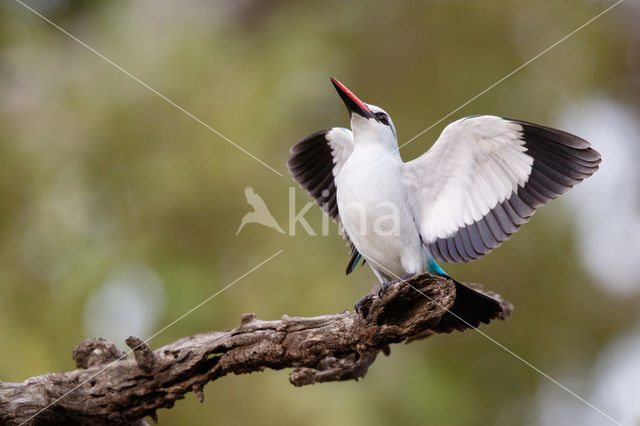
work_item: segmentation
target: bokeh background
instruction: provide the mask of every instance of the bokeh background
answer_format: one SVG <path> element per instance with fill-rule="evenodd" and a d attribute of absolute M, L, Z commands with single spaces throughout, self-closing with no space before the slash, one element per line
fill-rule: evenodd
<path fill-rule="evenodd" d="M 343 105 L 328 80 L 336 75 L 366 101 L 384 107 L 393 117 L 401 144 L 611 5 L 613 1 L 571 1 L 517 0 L 396 2 L 284 1 L 102 1 L 30 0 L 26 3 L 283 174 L 277 175 L 12 0 L 0 6 L 0 381 L 17 381 L 48 372 L 74 369 L 70 350 L 86 337 L 103 336 L 120 344 L 130 334 L 147 337 L 282 248 L 283 253 L 150 341 L 153 348 L 197 332 L 236 327 L 244 311 L 268 320 L 285 314 L 309 316 L 348 310 L 376 281 L 366 267 L 345 278 L 347 250 L 333 223 L 330 236 L 309 236 L 299 224 L 294 237 L 251 223 L 236 236 L 241 217 L 250 210 L 243 191 L 249 185 L 263 198 L 282 227 L 288 229 L 290 180 L 285 166 L 290 146 L 313 131 L 349 122 Z M 640 152 L 640 2 L 628 0 L 403 148 L 402 157 L 410 160 L 427 150 L 447 123 L 465 115 L 489 113 L 560 127 L 590 140 L 605 158 L 600 171 L 561 199 L 538 211 L 533 220 L 499 249 L 474 264 L 444 265 L 456 279 L 483 283 L 515 304 L 511 319 L 482 327 L 484 332 L 620 421 L 640 425 Z M 203 405 L 191 394 L 172 409 L 158 412 L 161 424 L 362 424 L 505 425 L 610 424 L 608 420 L 478 333 L 465 332 L 392 347 L 391 356 L 379 358 L 363 381 L 292 388 L 284 371 L 227 377 L 206 386 Z M 322 216 L 315 206 L 305 216 L 317 234 L 321 232 Z M 295 190 L 295 207 L 299 211 L 310 200 L 304 191 Z"/>

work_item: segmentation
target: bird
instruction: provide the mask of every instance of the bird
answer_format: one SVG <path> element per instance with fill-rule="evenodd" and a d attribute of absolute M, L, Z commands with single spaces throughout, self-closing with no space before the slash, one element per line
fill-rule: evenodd
<path fill-rule="evenodd" d="M 245 196 L 248 203 L 253 207 L 254 211 L 248 213 L 243 216 L 241 223 L 236 233 L 236 237 L 247 223 L 258 223 L 273 229 L 283 234 L 285 233 L 270 212 L 263 199 L 250 187 L 245 187 Z"/>
<path fill-rule="evenodd" d="M 426 272 L 454 280 L 457 299 L 440 321 L 435 331 L 447 333 L 477 326 L 500 316 L 502 309 L 497 300 L 451 278 L 437 262 L 458 263 L 477 260 L 499 246 L 529 220 L 536 210 L 597 171 L 601 160 L 600 154 L 584 139 L 563 131 L 525 121 L 490 115 L 476 115 L 462 118 L 447 125 L 431 148 L 414 160 L 404 162 L 400 155 L 396 130 L 389 114 L 379 107 L 362 101 L 340 81 L 331 76 L 331 81 L 349 112 L 351 129 L 336 127 L 314 133 L 294 145 L 287 166 L 292 178 L 313 197 L 316 203 L 328 216 L 341 225 L 350 250 L 346 273 L 350 274 L 359 262 L 367 263 L 380 282 L 379 297 L 392 284 Z"/>

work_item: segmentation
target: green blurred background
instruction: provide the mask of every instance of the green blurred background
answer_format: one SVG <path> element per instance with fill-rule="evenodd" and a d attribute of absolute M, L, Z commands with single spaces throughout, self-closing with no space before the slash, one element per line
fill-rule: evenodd
<path fill-rule="evenodd" d="M 315 130 L 349 123 L 346 112 L 328 79 L 334 74 L 365 101 L 384 107 L 393 118 L 402 144 L 608 7 L 613 1 L 457 1 L 395 2 L 175 1 L 28 1 L 29 5 L 283 174 L 277 175 L 12 0 L 0 4 L 0 381 L 18 381 L 47 372 L 74 369 L 70 350 L 86 337 L 105 336 L 123 347 L 128 334 L 147 337 L 282 248 L 283 253 L 150 341 L 153 349 L 186 335 L 238 326 L 241 313 L 254 311 L 260 319 L 276 319 L 283 314 L 311 316 L 348 310 L 376 281 L 368 267 L 344 277 L 348 252 L 333 223 L 330 236 L 310 236 L 298 225 L 294 237 L 251 223 L 235 236 L 242 216 L 249 211 L 243 189 L 249 185 L 263 198 L 282 227 L 287 230 L 290 179 L 285 166 L 290 146 Z M 640 415 L 637 400 L 640 383 L 640 146 L 640 3 L 628 0 L 403 148 L 405 161 L 425 152 L 448 122 L 467 115 L 489 113 L 557 126 L 589 139 L 605 158 L 600 171 L 565 197 L 543 209 L 513 239 L 479 262 L 444 266 L 458 280 L 481 282 L 516 305 L 510 320 L 481 327 L 484 332 L 620 421 L 638 425 Z M 392 347 L 391 357 L 380 356 L 363 381 L 293 388 L 285 371 L 226 377 L 206 386 L 203 405 L 191 394 L 172 409 L 159 411 L 160 424 L 366 424 L 501 425 L 610 424 L 608 420 L 478 333 L 465 332 Z M 318 234 L 321 230 L 321 212 L 315 207 L 305 216 Z M 297 210 L 310 200 L 304 191 L 295 190 Z"/>

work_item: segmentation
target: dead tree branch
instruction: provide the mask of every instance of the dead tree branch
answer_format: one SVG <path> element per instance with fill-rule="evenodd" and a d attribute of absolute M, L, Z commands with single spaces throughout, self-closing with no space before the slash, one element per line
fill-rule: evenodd
<path fill-rule="evenodd" d="M 208 332 L 186 337 L 153 351 L 137 337 L 131 337 L 125 342 L 133 349 L 134 359 L 125 359 L 122 351 L 103 339 L 85 340 L 74 349 L 73 358 L 81 369 L 69 372 L 48 374 L 31 378 L 21 383 L 0 383 L 0 423 L 5 424 L 95 424 L 141 424 L 146 415 L 155 419 L 157 409 L 171 407 L 188 392 L 194 391 L 202 402 L 204 385 L 230 373 L 241 374 L 272 369 L 294 368 L 289 379 L 294 386 L 301 386 L 322 382 L 358 379 L 364 376 L 380 351 L 389 355 L 389 344 L 425 338 L 434 333 L 440 319 L 453 304 L 456 296 L 455 286 L 451 280 L 425 274 L 407 281 L 414 289 L 403 283 L 391 285 L 382 299 L 372 293 L 361 300 L 358 312 L 347 311 L 337 314 L 307 318 L 283 316 L 280 320 L 266 321 L 257 319 L 254 314 L 243 314 L 239 327 L 229 331 Z M 484 292 L 500 302 L 502 309 L 501 319 L 509 314 L 511 306 L 496 294 Z"/>

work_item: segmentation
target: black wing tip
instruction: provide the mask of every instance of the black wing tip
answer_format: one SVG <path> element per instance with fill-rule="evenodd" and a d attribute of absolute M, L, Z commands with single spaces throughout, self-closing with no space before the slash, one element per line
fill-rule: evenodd
<path fill-rule="evenodd" d="M 295 154 L 306 151 L 309 148 L 304 145 L 309 142 L 316 139 L 321 135 L 325 142 L 327 142 L 326 134 L 330 132 L 333 128 L 326 129 L 321 130 L 307 136 L 295 144 L 290 148 L 290 153 Z"/>
<path fill-rule="evenodd" d="M 593 148 L 587 140 L 573 134 L 557 129 L 521 120 L 506 118 L 505 119 L 520 125 L 522 129 L 522 138 L 527 154 L 533 158 L 532 171 L 525 185 L 518 188 L 517 196 L 528 206 L 534 210 L 569 190 L 575 185 L 594 174 L 599 168 L 602 158 L 601 154 Z"/>
<path fill-rule="evenodd" d="M 335 187 L 332 172 L 334 166 L 332 153 L 328 138 L 326 136 L 333 128 L 319 131 L 306 137 L 293 146 L 290 150 L 292 154 L 287 163 L 288 170 L 294 181 L 312 197 L 317 205 L 335 222 L 340 221 L 335 199 Z M 329 191 L 326 195 L 324 190 Z"/>
<path fill-rule="evenodd" d="M 590 142 L 576 135 L 559 129 L 546 126 L 522 120 L 503 117 L 504 119 L 518 124 L 522 126 L 525 142 L 528 135 L 535 137 L 541 137 L 547 140 L 552 141 L 581 152 L 581 158 L 591 163 L 598 164 L 601 162 L 602 158 L 600 153 L 592 147 Z"/>

